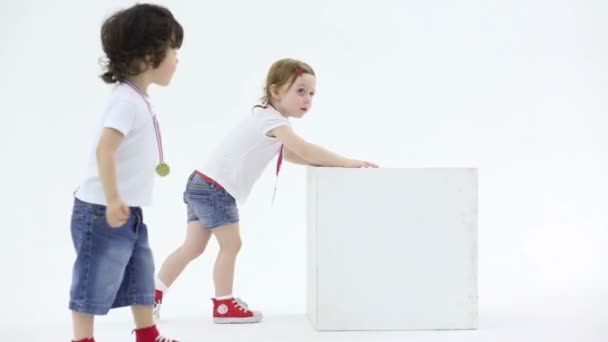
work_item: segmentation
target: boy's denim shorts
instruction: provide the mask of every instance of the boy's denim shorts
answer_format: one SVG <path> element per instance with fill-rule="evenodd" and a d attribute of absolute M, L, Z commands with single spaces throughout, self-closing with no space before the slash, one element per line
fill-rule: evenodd
<path fill-rule="evenodd" d="M 198 221 L 207 229 L 211 229 L 223 225 L 239 222 L 239 213 L 235 199 L 219 185 L 209 179 L 204 180 L 196 171 L 189 177 L 184 195 L 184 201 L 187 205 L 187 222 Z"/>
<path fill-rule="evenodd" d="M 71 233 L 77 256 L 73 269 L 69 308 L 73 311 L 87 314 L 104 315 L 112 308 L 137 305 L 150 306 L 154 305 L 154 265 L 152 253 L 148 241 L 148 231 L 144 222 L 141 208 L 135 207 L 130 208 L 131 215 L 125 225 L 115 228 L 109 226 L 105 218 L 106 206 L 87 203 L 75 198 L 71 222 Z"/>

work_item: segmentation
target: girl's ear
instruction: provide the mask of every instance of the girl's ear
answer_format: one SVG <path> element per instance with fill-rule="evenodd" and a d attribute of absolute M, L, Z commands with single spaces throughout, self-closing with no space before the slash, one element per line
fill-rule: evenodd
<path fill-rule="evenodd" d="M 279 101 L 279 89 L 277 85 L 276 84 L 272 84 L 269 89 L 270 93 L 271 97 L 272 95 L 272 100 L 277 101 Z"/>

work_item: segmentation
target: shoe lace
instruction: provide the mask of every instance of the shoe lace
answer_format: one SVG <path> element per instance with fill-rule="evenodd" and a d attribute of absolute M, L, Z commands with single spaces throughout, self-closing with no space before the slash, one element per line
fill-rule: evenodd
<path fill-rule="evenodd" d="M 235 296 L 234 301 L 239 308 L 244 311 L 249 311 L 248 306 L 248 304 L 243 300 L 240 298 L 236 297 Z"/>
<path fill-rule="evenodd" d="M 155 340 L 155 342 L 179 342 L 176 340 L 161 336 L 157 336 Z"/>

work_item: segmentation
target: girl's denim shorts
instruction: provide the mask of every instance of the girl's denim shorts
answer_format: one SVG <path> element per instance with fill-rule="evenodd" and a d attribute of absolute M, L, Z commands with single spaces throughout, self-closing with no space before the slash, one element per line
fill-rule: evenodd
<path fill-rule="evenodd" d="M 187 206 L 187 222 L 198 221 L 207 229 L 211 229 L 223 225 L 239 222 L 239 211 L 235 199 L 217 183 L 208 178 L 205 179 L 196 171 L 189 177 L 184 195 L 184 201 Z"/>

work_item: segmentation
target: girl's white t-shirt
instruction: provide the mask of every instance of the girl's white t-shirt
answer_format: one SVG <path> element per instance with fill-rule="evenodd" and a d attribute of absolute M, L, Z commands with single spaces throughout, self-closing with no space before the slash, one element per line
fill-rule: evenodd
<path fill-rule="evenodd" d="M 129 206 L 144 206 L 151 205 L 155 174 L 155 168 L 158 163 L 158 149 L 152 115 L 143 97 L 128 85 L 123 83 L 115 86 L 110 97 L 109 103 L 103 115 L 102 120 L 89 161 L 85 179 L 80 185 L 75 195 L 80 200 L 94 204 L 107 205 L 105 196 L 99 176 L 96 154 L 96 147 L 103 128 L 107 127 L 115 129 L 122 133 L 124 137 L 116 153 L 115 162 L 118 191 L 123 201 Z"/>
<path fill-rule="evenodd" d="M 269 131 L 279 126 L 290 125 L 290 121 L 270 105 L 265 108 L 257 107 L 253 109 L 252 113 L 235 126 L 217 147 L 199 171 L 216 181 L 241 204 L 245 203 L 254 184 L 268 164 L 279 153 L 282 143 L 277 139 L 266 135 Z"/>

